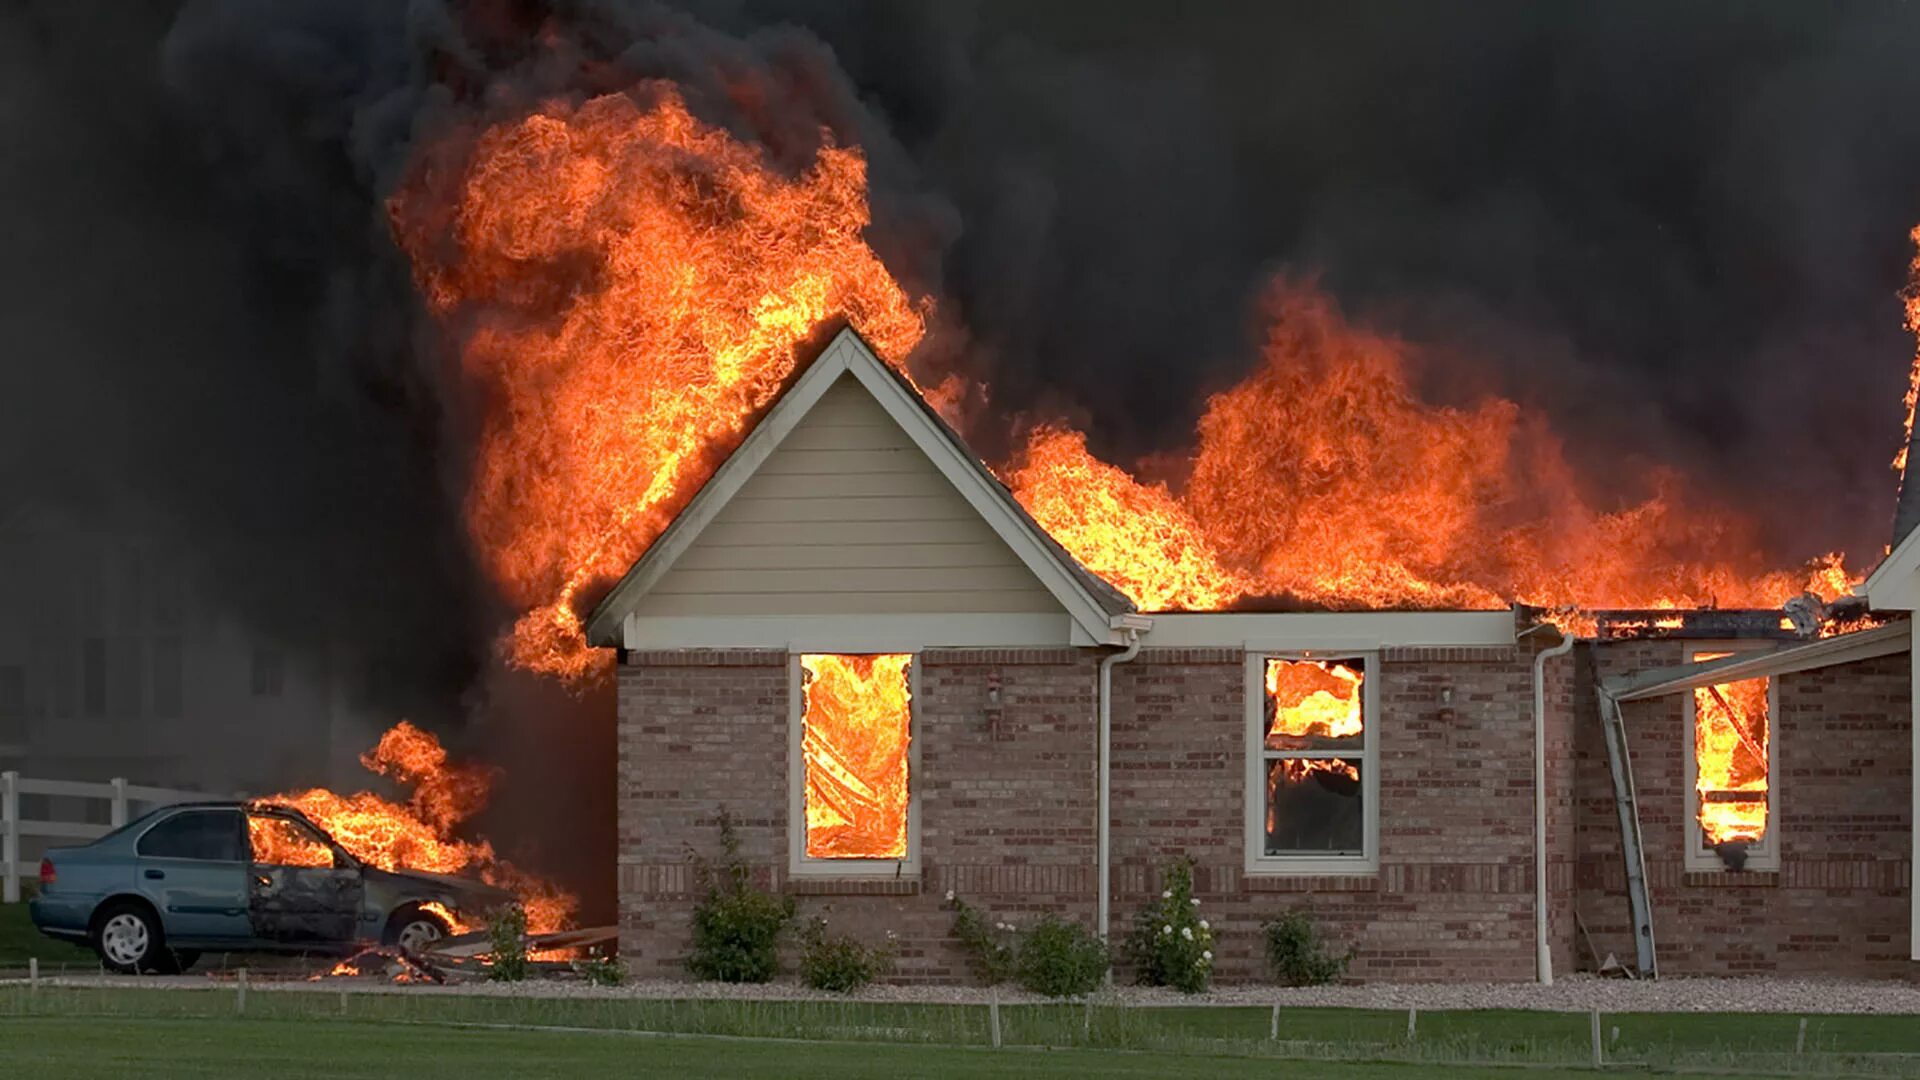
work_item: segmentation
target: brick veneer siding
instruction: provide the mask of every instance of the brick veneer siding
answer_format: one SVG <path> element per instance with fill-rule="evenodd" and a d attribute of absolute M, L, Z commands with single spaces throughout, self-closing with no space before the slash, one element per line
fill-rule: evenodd
<path fill-rule="evenodd" d="M 942 903 L 949 888 L 995 914 L 1019 920 L 1050 910 L 1091 923 L 1095 892 L 1095 715 L 1099 651 L 1062 649 L 931 651 L 921 654 L 916 715 L 921 765 L 915 783 L 921 815 L 920 882 L 787 880 L 788 733 L 791 681 L 785 653 L 633 653 L 618 672 L 621 844 L 618 882 L 622 953 L 636 974 L 669 975 L 683 972 L 694 886 L 686 851 L 715 852 L 717 808 L 724 804 L 741 822 L 742 849 L 766 886 L 794 893 L 802 919 L 818 914 L 873 938 L 890 929 L 900 940 L 896 978 L 902 981 L 964 980 L 966 963 L 947 937 L 952 918 Z M 1000 705 L 989 703 L 989 676 L 999 678 Z"/>
<path fill-rule="evenodd" d="M 1843 976 L 1911 975 L 1909 905 L 1911 885 L 1911 760 L 1909 656 L 1902 654 L 1778 676 L 1779 715 L 1772 719 L 1778 773 L 1775 806 L 1781 861 L 1779 873 L 1689 873 L 1683 868 L 1687 801 L 1685 769 L 1686 694 L 1670 695 L 1623 705 L 1640 807 L 1660 968 L 1663 974 L 1813 974 Z M 1632 961 L 1633 950 L 1618 827 L 1605 749 L 1592 692 L 1593 679 L 1677 664 L 1700 642 L 1651 641 L 1594 645 L 1582 670 L 1575 748 L 1578 791 L 1578 906 L 1598 949 Z"/>
<path fill-rule="evenodd" d="M 637 974 L 670 975 L 683 970 L 694 884 L 685 852 L 714 850 L 716 809 L 724 803 L 739 821 L 743 850 L 765 885 L 794 893 L 803 918 L 818 913 L 873 937 L 889 929 L 901 938 L 900 981 L 964 980 L 964 959 L 950 942 L 943 894 L 951 888 L 993 915 L 1021 922 L 1048 911 L 1092 923 L 1096 890 L 1096 693 L 1100 650 L 933 650 L 922 654 L 917 704 L 922 880 L 857 884 L 786 878 L 790 667 L 780 653 L 631 653 L 619 673 L 620 816 L 619 898 L 622 952 Z M 1356 949 L 1352 974 L 1362 979 L 1532 978 L 1533 955 L 1531 651 L 1501 648 L 1389 650 L 1379 664 L 1380 871 L 1356 877 L 1252 877 L 1243 873 L 1246 725 L 1244 654 L 1237 650 L 1149 650 L 1114 671 L 1113 937 L 1122 939 L 1139 907 L 1156 895 L 1158 867 L 1178 855 L 1195 859 L 1198 894 L 1220 937 L 1218 976 L 1224 983 L 1265 978 L 1260 922 L 1294 906 L 1307 906 L 1336 942 Z M 1572 833 L 1561 761 L 1554 762 L 1552 824 Z M 1558 675 L 1549 722 L 1565 730 L 1568 676 Z M 1556 902 L 1571 910 L 1571 865 L 1557 876 Z M 1570 953 L 1571 936 L 1556 934 L 1555 952 Z M 997 676 L 1001 703 L 991 706 L 987 688 Z"/>

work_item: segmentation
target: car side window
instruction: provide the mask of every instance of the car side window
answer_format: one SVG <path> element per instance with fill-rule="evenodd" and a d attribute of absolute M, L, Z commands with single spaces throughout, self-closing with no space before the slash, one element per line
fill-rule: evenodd
<path fill-rule="evenodd" d="M 141 837 L 136 846 L 137 854 L 148 857 L 176 858 L 232 862 L 244 861 L 245 855 L 241 841 L 240 816 L 237 811 L 209 810 L 182 812 L 156 824 Z"/>
<path fill-rule="evenodd" d="M 264 814 L 249 814 L 248 819 L 248 834 L 254 864 L 316 868 L 334 868 L 336 864 L 334 849 L 319 834 L 302 823 L 286 817 Z"/>

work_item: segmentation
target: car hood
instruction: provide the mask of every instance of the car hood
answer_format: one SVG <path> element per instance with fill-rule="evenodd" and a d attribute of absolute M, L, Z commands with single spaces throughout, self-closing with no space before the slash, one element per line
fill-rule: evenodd
<path fill-rule="evenodd" d="M 446 895 L 457 907 L 479 912 L 513 902 L 515 898 L 512 893 L 473 878 L 415 870 L 388 870 L 366 867 L 363 872 L 369 884 L 407 893 Z"/>

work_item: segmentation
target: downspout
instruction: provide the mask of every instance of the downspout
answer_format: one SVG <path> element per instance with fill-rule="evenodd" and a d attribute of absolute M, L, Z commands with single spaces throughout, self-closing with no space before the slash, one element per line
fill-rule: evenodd
<path fill-rule="evenodd" d="M 1551 953 L 1548 941 L 1549 919 L 1547 804 L 1546 792 L 1546 700 L 1544 679 L 1546 661 L 1571 652 L 1578 639 L 1562 630 L 1561 642 L 1536 654 L 1533 675 L 1535 856 L 1535 921 L 1537 978 L 1541 985 L 1553 985 Z"/>
<path fill-rule="evenodd" d="M 1142 631 L 1152 625 L 1148 621 L 1146 627 L 1126 625 L 1127 644 L 1123 650 L 1103 658 L 1099 671 L 1098 702 L 1098 773 L 1097 872 L 1098 877 L 1096 931 L 1103 942 L 1108 939 L 1111 896 L 1110 841 L 1111 721 L 1112 713 L 1111 686 L 1113 666 L 1133 660 L 1140 652 Z M 1111 979 L 1110 969 L 1106 978 Z"/>

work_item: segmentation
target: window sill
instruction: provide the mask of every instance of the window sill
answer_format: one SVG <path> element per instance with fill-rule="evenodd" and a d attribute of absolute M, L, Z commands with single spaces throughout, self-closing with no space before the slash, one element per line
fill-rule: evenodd
<path fill-rule="evenodd" d="M 919 876 L 887 877 L 859 877 L 793 876 L 786 881 L 783 890 L 786 894 L 802 896 L 906 896 L 917 895 L 923 890 Z"/>
<path fill-rule="evenodd" d="M 1343 865 L 1322 863 L 1315 865 L 1292 867 L 1263 865 L 1246 869 L 1242 877 L 1242 889 L 1249 892 L 1292 892 L 1322 889 L 1333 891 L 1376 891 L 1379 887 L 1379 869 L 1376 864 L 1356 863 Z"/>

